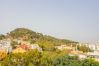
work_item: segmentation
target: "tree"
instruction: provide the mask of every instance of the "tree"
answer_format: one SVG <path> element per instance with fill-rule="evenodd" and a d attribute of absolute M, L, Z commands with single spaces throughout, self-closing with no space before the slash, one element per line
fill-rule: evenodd
<path fill-rule="evenodd" d="M 18 42 L 14 41 L 11 41 L 11 45 L 13 49 L 17 47 L 16 46 L 18 45 Z"/>
<path fill-rule="evenodd" d="M 89 59 L 82 60 L 82 66 L 99 66 L 99 62 L 95 61 L 95 59 L 91 58 L 87 58 Z"/>
<path fill-rule="evenodd" d="M 84 45 L 80 46 L 78 44 L 77 48 L 79 51 L 88 52 L 92 50 L 88 47 Z"/>
<path fill-rule="evenodd" d="M 4 59 L 7 55 L 8 54 L 4 51 L 0 51 L 0 60 Z"/>
<path fill-rule="evenodd" d="M 1 63 L 1 66 L 41 66 L 39 65 L 40 63 L 41 54 L 42 53 L 38 52 L 38 50 L 31 50 L 26 53 L 19 53 L 11 54 L 13 53 L 10 54 L 4 59 L 3 60 Z"/>
<path fill-rule="evenodd" d="M 0 40 L 4 39 L 5 37 L 5 35 L 1 34 L 0 36 Z"/>

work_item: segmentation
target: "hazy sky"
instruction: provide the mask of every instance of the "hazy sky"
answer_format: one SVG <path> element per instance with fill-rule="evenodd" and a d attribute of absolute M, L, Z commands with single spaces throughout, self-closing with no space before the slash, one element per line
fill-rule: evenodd
<path fill-rule="evenodd" d="M 0 0 L 0 34 L 9 32 L 10 31 L 16 28 L 23 27 L 31 29 L 34 31 L 35 31 L 46 34 L 54 36 L 59 38 L 63 38 L 75 40 L 85 42 L 99 42 L 99 0 Z"/>

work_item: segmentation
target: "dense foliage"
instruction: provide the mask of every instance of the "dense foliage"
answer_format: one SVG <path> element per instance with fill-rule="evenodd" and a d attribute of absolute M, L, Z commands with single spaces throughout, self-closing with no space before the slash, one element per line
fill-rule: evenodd
<path fill-rule="evenodd" d="M 78 44 L 77 49 L 77 50 L 85 52 L 91 52 L 92 50 L 88 47 L 84 45 L 80 46 Z"/>
<path fill-rule="evenodd" d="M 99 62 L 97 62 L 93 59 L 89 59 L 91 58 L 83 60 L 79 60 L 77 56 L 70 56 L 62 52 L 58 51 L 51 52 L 47 51 L 45 51 L 42 53 L 41 53 L 36 50 L 31 50 L 26 53 L 20 54 L 22 53 L 12 54 L 7 55 L 7 57 L 5 58 L 0 62 L 1 66 L 99 66 Z"/>
<path fill-rule="evenodd" d="M 1 34 L 0 36 L 0 40 L 4 39 L 5 37 L 5 35 Z"/>

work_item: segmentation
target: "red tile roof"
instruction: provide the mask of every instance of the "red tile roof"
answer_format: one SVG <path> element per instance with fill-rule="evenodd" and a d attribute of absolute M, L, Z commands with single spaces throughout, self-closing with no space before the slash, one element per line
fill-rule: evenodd
<path fill-rule="evenodd" d="M 30 49 L 30 46 L 25 44 L 20 44 L 22 45 L 18 45 L 18 48 L 22 48 L 22 49 L 26 50 Z"/>

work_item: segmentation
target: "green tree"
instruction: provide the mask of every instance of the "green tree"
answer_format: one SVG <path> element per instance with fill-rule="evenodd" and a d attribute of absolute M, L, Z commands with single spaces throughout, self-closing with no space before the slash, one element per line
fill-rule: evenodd
<path fill-rule="evenodd" d="M 77 48 L 79 51 L 88 52 L 92 50 L 88 47 L 84 45 L 80 46 L 78 44 Z"/>
<path fill-rule="evenodd" d="M 5 35 L 1 34 L 0 36 L 0 40 L 4 39 L 5 37 Z"/>
<path fill-rule="evenodd" d="M 11 45 L 13 49 L 17 47 L 16 46 L 18 45 L 18 42 L 14 41 L 11 41 Z"/>

